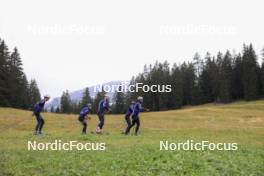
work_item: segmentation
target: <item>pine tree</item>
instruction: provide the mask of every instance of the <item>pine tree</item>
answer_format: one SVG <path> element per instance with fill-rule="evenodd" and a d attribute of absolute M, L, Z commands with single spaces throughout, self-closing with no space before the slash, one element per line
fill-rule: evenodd
<path fill-rule="evenodd" d="M 78 114 L 79 114 L 80 111 L 82 107 L 80 105 L 81 103 L 77 101 L 73 102 L 71 102 L 71 113 Z"/>
<path fill-rule="evenodd" d="M 226 103 L 231 101 L 232 89 L 231 85 L 232 77 L 232 69 L 231 62 L 232 60 L 231 55 L 229 51 L 227 51 L 224 57 L 220 66 L 220 74 L 219 78 L 220 84 L 220 101 Z"/>
<path fill-rule="evenodd" d="M 200 56 L 199 53 L 195 53 L 193 60 L 193 63 L 196 75 L 198 78 L 200 76 L 203 69 L 204 65 L 203 61 Z"/>
<path fill-rule="evenodd" d="M 195 70 L 193 64 L 191 63 L 186 64 L 185 61 L 181 66 L 182 77 L 183 95 L 183 105 L 192 105 L 194 101 L 193 92 L 195 85 Z"/>
<path fill-rule="evenodd" d="M 10 106 L 11 104 L 10 100 L 9 98 L 11 93 L 7 85 L 8 85 L 8 76 L 9 78 L 8 69 L 8 63 L 7 61 L 9 56 L 9 52 L 7 47 L 4 41 L 3 40 L 2 42 L 0 38 L 0 96 L 1 101 L 0 102 L 0 106 Z"/>
<path fill-rule="evenodd" d="M 202 92 L 201 84 L 202 80 L 200 79 L 202 76 L 203 71 L 204 67 L 204 62 L 201 58 L 199 54 L 200 53 L 195 53 L 193 60 L 193 64 L 195 75 L 195 82 L 194 87 L 192 93 L 192 103 L 193 105 L 197 105 L 203 103 L 205 98 Z"/>
<path fill-rule="evenodd" d="M 179 67 L 175 63 L 172 68 L 170 81 L 171 79 L 170 83 L 172 86 L 172 92 L 169 93 L 169 101 L 168 99 L 169 104 L 169 108 L 171 109 L 180 108 L 183 104 L 183 90 L 182 77 L 182 73 Z"/>
<path fill-rule="evenodd" d="M 211 57 L 209 53 L 207 53 L 205 59 L 205 64 L 203 68 L 202 69 L 199 81 L 202 94 L 202 101 L 205 102 L 213 102 L 214 100 L 214 87 L 213 82 L 214 80 L 213 75 L 214 77 L 214 72 L 216 68 L 215 64 Z"/>
<path fill-rule="evenodd" d="M 169 63 L 170 62 L 166 61 L 162 63 L 159 72 L 160 70 L 160 72 L 161 85 L 165 85 L 164 86 L 169 84 L 170 82 L 170 68 Z M 160 101 L 160 105 L 159 109 L 162 110 L 167 110 L 169 107 L 169 93 L 167 92 L 161 92 L 160 94 L 159 92 Z"/>
<path fill-rule="evenodd" d="M 23 70 L 21 57 L 17 49 L 18 48 L 14 48 L 13 52 L 10 54 L 6 45 L 5 42 L 0 39 L 0 97 L 1 101 L 0 102 L 0 106 L 8 106 L 18 108 L 26 109 L 30 109 L 31 108 L 33 103 L 37 103 L 36 102 L 32 102 L 31 93 L 31 89 L 26 76 Z"/>
<path fill-rule="evenodd" d="M 116 93 L 115 91 L 114 98 L 114 102 L 115 102 L 114 104 L 113 113 L 117 114 L 121 114 L 124 113 L 125 109 L 125 95 L 123 91 L 122 93 L 121 87 L 121 85 Z"/>
<path fill-rule="evenodd" d="M 219 52 L 216 57 L 216 58 L 207 53 L 204 60 L 200 59 L 199 53 L 196 53 L 192 63 L 188 63 L 184 62 L 178 65 L 174 64 L 171 70 L 166 62 L 164 63 L 155 62 L 154 66 L 148 68 L 145 64 L 143 72 L 132 78 L 130 84 L 142 83 L 145 85 L 168 84 L 172 85 L 172 92 L 168 93 L 146 92 L 141 91 L 137 92 L 130 92 L 126 93 L 125 98 L 126 106 L 138 96 L 144 96 L 144 105 L 153 110 L 159 110 L 179 108 L 184 105 L 193 105 L 210 102 L 222 102 L 226 103 L 234 100 L 241 99 L 252 100 L 260 97 L 260 95 L 264 95 L 264 60 L 261 68 L 258 64 L 256 55 L 252 45 L 246 46 L 244 45 L 243 55 L 231 55 L 229 51 L 226 52 L 224 56 Z"/>
<path fill-rule="evenodd" d="M 60 111 L 63 113 L 68 113 L 66 114 L 72 113 L 72 104 L 68 90 L 67 90 L 64 92 L 63 93 L 61 97 L 61 107 Z"/>
<path fill-rule="evenodd" d="M 244 45 L 243 50 L 242 62 L 243 64 L 243 80 L 244 98 L 247 100 L 253 100 L 257 98 L 259 90 L 258 89 L 258 85 L 257 66 L 257 60 L 255 52 L 251 44 L 248 46 Z"/>
<path fill-rule="evenodd" d="M 239 54 L 235 57 L 234 62 L 233 75 L 232 84 L 233 82 L 232 91 L 232 96 L 234 100 L 243 99 L 244 97 L 243 77 L 242 79 L 243 71 L 243 66 L 241 54 Z"/>
<path fill-rule="evenodd" d="M 260 71 L 261 75 L 261 79 L 262 91 L 262 96 L 264 96 L 264 49 L 263 47 L 262 54 L 262 59 L 261 72 Z"/>
<path fill-rule="evenodd" d="M 81 103 L 81 107 L 82 107 L 88 104 L 88 103 L 92 103 L 92 100 L 90 94 L 88 86 L 87 89 L 86 87 L 83 93 Z"/>
<path fill-rule="evenodd" d="M 29 84 L 27 78 L 25 74 L 23 74 L 21 82 L 21 88 L 22 86 L 21 95 L 22 93 L 21 98 L 22 98 L 21 101 L 21 108 L 26 109 L 30 109 L 31 107 L 29 93 Z"/>
<path fill-rule="evenodd" d="M 28 87 L 29 91 L 28 89 L 29 103 L 30 107 L 33 108 L 34 104 L 41 100 L 41 96 L 40 93 L 36 80 L 32 79 L 29 84 L 29 89 Z"/>
<path fill-rule="evenodd" d="M 22 62 L 19 54 L 17 48 L 14 48 L 14 50 L 8 60 L 8 66 L 9 64 L 8 71 L 9 75 L 8 80 L 8 85 L 9 89 L 11 92 L 10 97 L 11 105 L 12 107 L 21 108 L 23 107 L 23 98 L 24 94 L 26 91 L 27 87 L 25 87 L 25 84 L 23 78 L 24 75 L 22 66 Z"/>

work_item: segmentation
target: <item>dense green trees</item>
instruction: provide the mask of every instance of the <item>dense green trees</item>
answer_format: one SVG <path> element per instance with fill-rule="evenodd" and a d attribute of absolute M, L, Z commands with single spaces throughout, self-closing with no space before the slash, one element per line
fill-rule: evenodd
<path fill-rule="evenodd" d="M 84 90 L 81 102 L 81 107 L 82 107 L 88 104 L 88 103 L 92 103 L 92 99 L 90 95 L 89 88 L 87 88 L 89 87 L 85 88 L 85 90 Z"/>
<path fill-rule="evenodd" d="M 192 62 L 184 62 L 181 64 L 174 64 L 170 70 L 169 66 L 167 62 L 161 63 L 156 62 L 154 66 L 144 67 L 144 72 L 132 79 L 134 80 L 133 84 L 140 82 L 144 84 L 172 84 L 172 92 L 168 93 L 156 93 L 148 92 L 128 93 L 127 97 L 144 96 L 144 106 L 152 110 L 157 111 L 167 109 L 174 109 L 186 105 L 194 105 L 212 102 L 223 103 L 227 103 L 236 100 L 244 99 L 247 100 L 252 100 L 263 97 L 264 93 L 264 48 L 263 51 L 263 58 L 262 65 L 260 66 L 252 44 L 248 45 L 244 45 L 242 53 L 232 54 L 228 51 L 223 54 L 219 52 L 216 57 L 211 56 L 208 52 L 203 60 L 198 53 L 196 53 Z"/>
<path fill-rule="evenodd" d="M 114 101 L 113 108 L 113 113 L 118 114 L 124 113 L 126 109 L 125 95 L 124 92 L 121 91 L 121 87 L 119 87 L 118 91 L 114 94 L 113 103 Z"/>
<path fill-rule="evenodd" d="M 11 107 L 25 109 L 31 109 L 36 102 L 40 100 L 40 95 L 39 90 L 37 84 L 35 80 L 33 80 L 29 83 L 25 74 L 23 70 L 22 59 L 21 61 L 20 55 L 17 48 L 16 48 L 10 53 L 8 48 L 4 41 L 0 39 L 0 106 L 7 107 Z"/>
<path fill-rule="evenodd" d="M 262 52 L 262 63 L 259 64 L 257 56 L 253 48 L 252 44 L 248 45 L 243 45 L 243 49 L 241 53 L 235 54 L 228 51 L 224 53 L 219 52 L 215 57 L 208 52 L 203 59 L 197 52 L 191 62 L 186 62 L 171 65 L 166 61 L 162 63 L 157 61 L 152 65 L 145 65 L 143 72 L 132 78 L 129 85 L 140 83 L 144 85 L 171 85 L 171 92 L 145 92 L 141 90 L 138 92 L 125 92 L 119 91 L 115 93 L 112 102 L 112 113 L 124 113 L 128 105 L 139 96 L 144 96 L 144 106 L 154 111 L 173 109 L 180 108 L 186 105 L 194 105 L 212 102 L 221 103 L 227 103 L 232 101 L 244 99 L 248 101 L 263 97 L 264 93 L 264 48 Z M 0 106 L 5 107 L 12 107 L 24 109 L 32 109 L 33 105 L 41 99 L 39 88 L 35 79 L 28 81 L 24 72 L 21 58 L 17 48 L 10 52 L 4 41 L 0 39 Z M 63 92 L 61 99 L 61 103 L 59 107 L 53 107 L 49 110 L 53 112 L 72 113 L 78 113 L 83 106 L 89 103 L 93 105 L 92 109 L 93 113 L 96 113 L 99 101 L 104 98 L 105 91 L 98 92 L 96 96 L 92 98 L 90 97 L 89 88 L 85 88 L 83 94 L 81 101 L 72 101 L 68 91 Z"/>
<path fill-rule="evenodd" d="M 171 85 L 172 91 L 170 92 L 145 92 L 140 89 L 138 92 L 116 92 L 112 101 L 112 113 L 123 113 L 132 100 L 136 100 L 137 96 L 144 96 L 144 106 L 154 111 L 166 110 L 171 109 L 176 109 L 186 105 L 195 105 L 212 102 L 219 103 L 227 103 L 232 101 L 244 99 L 247 100 L 252 100 L 263 97 L 264 93 L 264 49 L 263 52 L 263 61 L 261 67 L 257 61 L 257 57 L 251 44 L 249 45 L 244 45 L 242 53 L 234 54 L 231 54 L 229 50 L 224 53 L 218 52 L 216 56 L 212 56 L 208 52 L 203 59 L 197 52 L 195 55 L 192 62 L 184 62 L 181 64 L 175 64 L 170 68 L 169 63 L 166 61 L 162 63 L 157 62 L 153 65 L 146 66 L 145 64 L 143 72 L 132 78 L 129 85 L 134 85 L 137 83 L 142 83 L 145 85 Z M 103 98 L 106 92 L 99 92 L 93 101 L 93 110 L 96 112 L 99 100 Z"/>
<path fill-rule="evenodd" d="M 32 79 L 29 84 L 29 90 L 28 88 L 29 92 L 28 90 L 29 100 L 29 104 L 32 105 L 33 105 L 41 99 L 40 91 L 39 90 L 36 80 Z"/>
<path fill-rule="evenodd" d="M 60 109 L 62 113 L 69 113 L 73 112 L 73 108 L 72 103 L 68 90 L 67 90 L 65 91 L 64 91 L 61 97 L 61 105 Z"/>
<path fill-rule="evenodd" d="M 68 91 L 69 90 L 64 91 L 60 99 L 60 107 L 57 107 L 55 110 L 54 107 L 52 107 L 50 109 L 51 112 L 62 113 L 73 113 L 78 114 L 80 112 L 81 108 L 88 104 L 89 103 L 93 104 L 93 100 L 90 95 L 89 88 L 85 88 L 83 92 L 81 101 L 74 101 L 72 100 Z"/>
<path fill-rule="evenodd" d="M 5 42 L 0 40 L 0 75 L 0 97 L 1 101 L 0 102 L 0 106 L 10 106 L 11 104 L 10 100 L 7 98 L 9 97 L 11 93 L 8 89 L 8 74 L 7 76 L 8 70 L 8 57 L 10 57 L 7 46 L 6 47 Z"/>
<path fill-rule="evenodd" d="M 259 85 L 258 76 L 258 67 L 257 58 L 254 50 L 253 49 L 252 45 L 251 44 L 248 46 L 244 45 L 243 50 L 242 62 L 243 64 L 243 71 L 242 75 L 243 79 L 244 97 L 247 100 L 252 100 L 257 98 L 258 96 L 259 91 L 258 88 L 259 88 L 258 83 Z"/>

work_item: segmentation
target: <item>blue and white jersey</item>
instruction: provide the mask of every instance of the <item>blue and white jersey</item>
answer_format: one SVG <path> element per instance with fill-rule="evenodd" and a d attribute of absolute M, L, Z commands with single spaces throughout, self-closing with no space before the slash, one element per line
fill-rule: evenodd
<path fill-rule="evenodd" d="M 90 111 L 91 110 L 87 107 L 89 106 L 86 106 L 82 108 L 80 112 L 80 117 L 85 117 Z"/>
<path fill-rule="evenodd" d="M 141 111 L 143 110 L 141 104 L 141 102 L 140 101 L 136 101 L 135 105 L 134 106 L 132 116 L 138 116 Z"/>
<path fill-rule="evenodd" d="M 43 98 L 42 100 L 35 104 L 34 107 L 34 111 L 33 109 L 34 113 L 40 113 L 44 107 L 45 103 L 45 101 Z"/>
<path fill-rule="evenodd" d="M 130 105 L 127 110 L 125 114 L 125 116 L 130 116 L 133 112 L 134 105 Z"/>
<path fill-rule="evenodd" d="M 109 104 L 106 100 L 102 100 L 99 102 L 98 109 L 97 113 L 100 114 L 105 114 L 103 113 L 109 109 Z"/>

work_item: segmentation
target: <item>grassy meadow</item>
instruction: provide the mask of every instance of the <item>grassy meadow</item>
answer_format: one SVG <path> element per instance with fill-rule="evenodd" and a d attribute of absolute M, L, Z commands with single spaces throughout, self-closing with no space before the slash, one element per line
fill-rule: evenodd
<path fill-rule="evenodd" d="M 44 135 L 40 136 L 34 136 L 33 131 L 36 122 L 30 111 L 26 111 L 9 108 L 0 108 L 0 176 L 25 175 L 25 176 L 34 175 L 89 175 L 112 176 L 117 175 L 124 176 L 137 175 L 142 176 L 155 175 L 209 175 L 254 175 L 259 176 L 264 175 L 264 100 L 251 102 L 239 102 L 226 105 L 218 105 L 210 104 L 192 107 L 187 107 L 180 110 L 157 112 L 141 113 L 141 134 L 138 136 L 127 136 L 121 135 L 121 131 L 125 128 L 125 123 L 123 115 L 106 115 L 105 125 L 104 130 L 109 134 L 97 135 L 89 133 L 94 130 L 98 121 L 96 115 L 91 115 L 92 119 L 88 123 L 88 128 L 89 134 L 85 135 L 81 135 L 81 125 L 77 120 L 77 115 L 54 114 L 50 113 L 41 113 L 45 120 L 45 124 L 43 129 Z M 76 140 L 79 142 L 105 142 L 107 147 L 105 151 L 27 151 L 27 141 L 50 142 L 54 142 L 55 139 L 65 142 Z M 215 150 L 195 151 L 159 151 L 160 140 L 172 142 L 184 142 L 187 140 L 193 140 L 198 143 L 204 140 L 216 143 L 219 142 L 225 142 L 238 143 L 238 150 L 234 151 L 219 151 Z"/>

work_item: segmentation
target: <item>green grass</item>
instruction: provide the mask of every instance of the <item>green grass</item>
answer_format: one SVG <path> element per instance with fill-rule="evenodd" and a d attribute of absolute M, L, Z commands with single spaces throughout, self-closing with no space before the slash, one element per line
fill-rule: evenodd
<path fill-rule="evenodd" d="M 146 175 L 247 175 L 264 175 L 264 101 L 257 101 L 253 102 L 239 102 L 227 105 L 215 105 L 211 104 L 187 108 L 180 110 L 162 112 L 144 113 L 141 114 L 141 136 L 123 136 L 119 133 L 124 129 L 125 125 L 124 119 L 122 115 L 106 115 L 106 124 L 104 130 L 110 134 L 101 136 L 90 134 L 84 136 L 80 134 L 81 126 L 77 119 L 77 115 L 70 115 L 43 113 L 45 121 L 44 132 L 46 135 L 39 137 L 32 136 L 35 123 L 35 119 L 31 116 L 31 112 L 7 108 L 0 108 L 0 176 L 13 175 L 90 175 Z M 27 151 L 27 141 L 52 142 L 57 139 L 66 142 L 72 140 L 76 140 L 80 142 L 106 142 L 106 151 Z M 238 150 L 236 151 L 159 151 L 159 144 L 160 140 L 167 140 L 171 142 L 184 142 L 189 139 L 198 142 L 205 140 L 216 143 L 219 142 L 225 142 L 238 143 Z M 89 131 L 93 131 L 97 123 L 97 117 L 93 115 L 88 127 Z"/>

